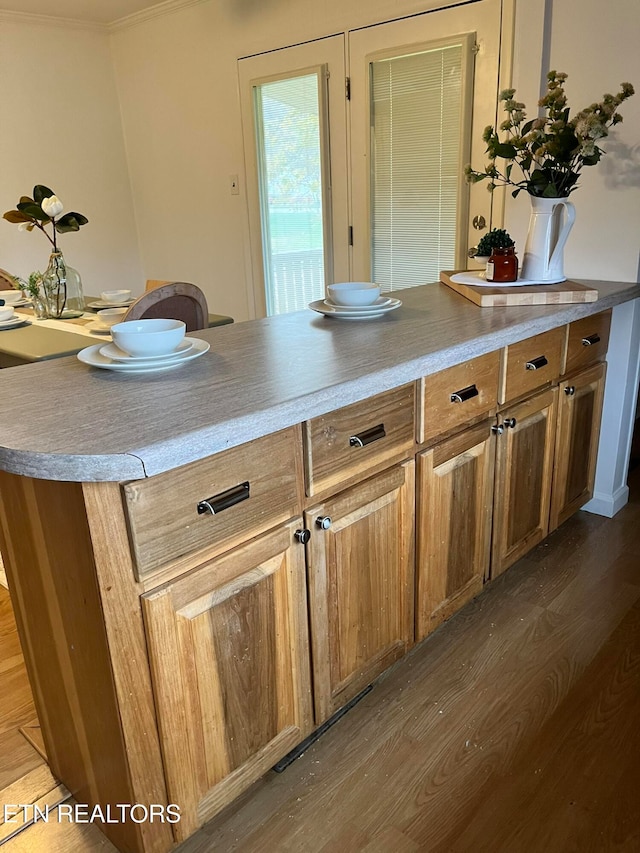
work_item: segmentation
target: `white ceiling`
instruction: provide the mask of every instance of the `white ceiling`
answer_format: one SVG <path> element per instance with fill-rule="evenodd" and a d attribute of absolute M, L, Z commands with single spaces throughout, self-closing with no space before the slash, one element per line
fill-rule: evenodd
<path fill-rule="evenodd" d="M 49 0 L 0 0 L 0 11 L 7 11 L 41 15 L 49 17 L 56 17 L 98 23 L 107 24 L 129 15 L 154 6 L 161 5 L 161 0 L 104 0 L 58 0 L 54 3 Z"/>

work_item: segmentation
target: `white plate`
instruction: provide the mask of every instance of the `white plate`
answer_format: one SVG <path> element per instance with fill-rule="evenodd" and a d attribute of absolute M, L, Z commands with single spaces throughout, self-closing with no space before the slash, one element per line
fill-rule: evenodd
<path fill-rule="evenodd" d="M 347 306 L 332 302 L 330 299 L 325 299 L 324 304 L 328 307 L 338 309 L 343 311 L 345 310 L 359 313 L 378 309 L 389 305 L 394 299 L 390 297 L 381 296 L 375 301 L 369 305 L 357 306 Z"/>
<path fill-rule="evenodd" d="M 132 298 L 127 300 L 123 302 L 108 302 L 101 300 L 94 301 L 90 303 L 88 303 L 87 307 L 93 309 L 99 310 L 109 308 L 128 307 L 136 300 Z"/>
<path fill-rule="evenodd" d="M 361 320 L 376 318 L 396 309 L 402 305 L 401 300 L 392 298 L 389 304 L 377 308 L 374 306 L 368 306 L 369 310 L 365 311 L 358 309 L 340 307 L 327 304 L 324 300 L 320 300 L 310 303 L 309 308 L 326 316 L 338 319 Z"/>
<path fill-rule="evenodd" d="M 2 321 L 0 323 L 0 330 L 10 329 L 16 327 L 20 325 L 29 323 L 28 317 L 24 316 L 19 316 L 14 314 L 14 316 L 8 320 Z"/>
<path fill-rule="evenodd" d="M 96 344 L 81 350 L 77 355 L 78 359 L 89 366 L 116 371 L 131 373 L 144 373 L 165 371 L 175 368 L 208 352 L 210 345 L 205 341 L 195 338 L 191 338 L 194 346 L 183 354 L 159 363 L 136 363 L 132 364 L 115 361 L 101 354 L 100 350 L 105 346 L 101 344 Z"/>
<path fill-rule="evenodd" d="M 5 301 L 5 307 L 12 307 L 14 308 L 26 306 L 31 304 L 29 299 L 24 298 L 16 302 L 11 303 L 11 306 Z M 2 292 L 0 292 L 0 299 L 3 299 Z"/>
<path fill-rule="evenodd" d="M 152 363 L 184 356 L 185 353 L 191 350 L 194 346 L 194 340 L 187 338 L 180 345 L 176 350 L 172 352 L 154 356 L 136 357 L 130 355 L 122 350 L 113 343 L 104 345 L 100 350 L 100 354 L 114 361 L 133 364 L 134 363 Z"/>
<path fill-rule="evenodd" d="M 88 330 L 93 334 L 110 335 L 112 328 L 96 320 L 87 324 L 84 328 Z"/>

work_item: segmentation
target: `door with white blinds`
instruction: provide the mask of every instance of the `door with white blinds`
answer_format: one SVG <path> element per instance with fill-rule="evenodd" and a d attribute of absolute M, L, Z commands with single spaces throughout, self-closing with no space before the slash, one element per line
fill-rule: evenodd
<path fill-rule="evenodd" d="M 386 292 L 438 280 L 440 270 L 465 267 L 467 248 L 475 238 L 469 222 L 469 206 L 472 193 L 474 214 L 491 221 L 491 198 L 483 184 L 472 188 L 464 183 L 463 168 L 467 162 L 484 162 L 483 128 L 495 122 L 499 64 L 501 0 L 483 0 L 469 5 L 436 11 L 349 33 L 349 71 L 351 79 L 351 135 L 353 251 L 352 278 L 377 281 Z"/>
<path fill-rule="evenodd" d="M 349 277 L 345 71 L 344 36 L 337 36 L 240 60 L 239 71 L 245 148 L 254 305 L 254 316 L 269 316 L 305 308 L 312 301 L 324 297 L 326 284 Z"/>

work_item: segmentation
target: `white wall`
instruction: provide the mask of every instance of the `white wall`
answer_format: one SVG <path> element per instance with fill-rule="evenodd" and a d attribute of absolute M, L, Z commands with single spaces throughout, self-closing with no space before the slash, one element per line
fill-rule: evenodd
<path fill-rule="evenodd" d="M 140 290 L 144 288 L 108 33 L 97 29 L 53 25 L 23 16 L 0 15 L 0 97 L 2 129 L 0 133 L 0 214 L 15 207 L 21 195 L 31 195 L 34 184 L 41 183 L 51 188 L 61 198 L 67 210 L 76 210 L 86 215 L 90 222 L 76 233 L 58 235 L 59 245 L 69 264 L 80 271 L 86 293 L 99 294 L 104 288 L 125 285 Z M 40 232 L 19 232 L 17 226 L 0 219 L 0 267 L 24 277 L 36 269 L 45 270 L 51 245 Z"/>
<path fill-rule="evenodd" d="M 390 0 L 350 3 L 339 0 L 217 0 L 196 5 L 113 33 L 113 47 L 145 276 L 152 278 L 180 278 L 203 286 L 214 311 L 230 314 L 240 321 L 250 315 L 245 281 L 250 272 L 243 181 L 238 196 L 230 195 L 230 176 L 244 171 L 236 58 L 423 10 L 437 3 Z M 610 0 L 604 13 L 598 0 L 583 0 L 579 16 L 572 0 L 517 0 L 516 45 L 513 74 L 519 93 L 534 113 L 545 59 L 569 74 L 568 95 L 577 110 L 628 79 L 640 88 L 640 67 L 634 35 L 637 29 L 637 0 Z M 607 142 L 612 154 L 598 167 L 586 171 L 580 188 L 572 197 L 578 209 L 578 220 L 566 251 L 565 271 L 571 276 L 637 280 L 640 221 L 639 159 L 640 95 L 623 105 L 625 120 Z M 506 224 L 524 245 L 528 215 L 527 197 L 507 201 Z M 551 38 L 543 42 L 545 22 L 552 23 Z M 622 163 L 622 153 L 631 153 L 631 162 Z"/>
<path fill-rule="evenodd" d="M 518 0 L 514 76 L 518 99 L 526 103 L 529 117 L 536 115 L 540 79 L 550 68 L 568 73 L 565 89 L 572 114 L 600 99 L 606 93 L 618 93 L 621 82 L 632 82 L 638 93 L 621 105 L 622 123 L 613 128 L 601 147 L 608 152 L 597 166 L 584 169 L 577 189 L 570 197 L 576 208 L 576 221 L 565 249 L 565 272 L 568 277 L 629 281 L 639 281 L 640 243 L 640 57 L 637 40 L 640 13 L 637 0 L 610 0 L 604 6 L 600 0 L 581 0 L 579 5 L 573 0 Z M 507 198 L 505 224 L 519 246 L 524 246 L 528 219 L 528 198 L 522 194 L 515 200 Z M 545 22 L 549 32 L 546 44 L 542 43 Z"/>

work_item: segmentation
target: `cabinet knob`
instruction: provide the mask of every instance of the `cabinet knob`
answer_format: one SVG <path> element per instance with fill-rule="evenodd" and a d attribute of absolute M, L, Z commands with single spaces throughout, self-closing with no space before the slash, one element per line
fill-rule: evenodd
<path fill-rule="evenodd" d="M 504 427 L 501 423 L 497 425 L 493 425 L 491 428 L 491 432 L 494 434 L 498 435 L 502 435 L 504 431 Z"/>
<path fill-rule="evenodd" d="M 576 390 L 575 386 L 566 386 L 564 390 L 566 395 L 568 396 L 572 396 L 574 395 Z"/>
<path fill-rule="evenodd" d="M 310 530 L 304 528 L 295 531 L 294 536 L 297 541 L 304 545 L 305 545 L 310 541 L 311 535 Z"/>
<path fill-rule="evenodd" d="M 512 429 L 516 428 L 517 422 L 516 418 L 512 417 L 513 418 L 505 418 L 503 423 L 505 427 Z"/>
<path fill-rule="evenodd" d="M 326 530 L 331 527 L 332 521 L 329 516 L 322 517 L 316 517 L 316 525 L 321 529 Z"/>
<path fill-rule="evenodd" d="M 586 337 L 582 339 L 582 346 L 590 346 L 599 343 L 601 339 L 597 333 Z"/>

